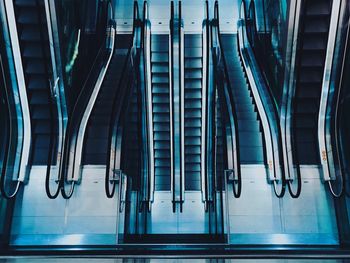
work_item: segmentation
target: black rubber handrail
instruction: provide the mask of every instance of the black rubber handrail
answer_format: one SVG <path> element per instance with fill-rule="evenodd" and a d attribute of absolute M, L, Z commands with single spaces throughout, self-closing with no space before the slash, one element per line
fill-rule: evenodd
<path fill-rule="evenodd" d="M 129 84 L 130 76 L 132 76 L 130 66 L 133 67 L 138 65 L 138 59 L 135 60 L 135 65 L 132 64 L 133 60 L 132 59 L 133 56 L 132 51 L 134 47 L 136 34 L 136 27 L 140 27 L 141 23 L 139 15 L 139 10 L 137 1 L 135 1 L 133 11 L 133 30 L 131 42 L 128 51 L 126 60 L 124 64 L 123 69 L 122 77 L 119 82 L 118 87 L 118 91 L 115 95 L 113 99 L 112 113 L 110 117 L 110 122 L 108 140 L 108 144 L 109 148 L 107 152 L 107 159 L 105 181 L 105 190 L 107 198 L 113 198 L 115 193 L 116 185 L 115 180 L 112 184 L 112 189 L 109 188 L 111 183 L 110 178 L 114 176 L 110 174 L 115 172 L 115 166 L 120 166 L 120 164 L 116 165 L 116 160 L 111 161 L 112 146 L 114 151 L 121 151 L 121 149 L 117 149 L 118 145 L 117 144 L 118 141 L 122 140 L 123 134 L 123 129 L 125 118 L 125 112 L 122 111 L 128 107 L 124 104 L 129 104 L 131 90 Z M 118 138 L 114 141 L 117 143 L 113 146 L 113 137 Z M 125 94 L 129 91 L 129 95 Z M 110 167 L 113 165 L 113 168 Z"/>
<path fill-rule="evenodd" d="M 230 92 L 232 89 L 231 84 L 229 80 L 229 75 L 228 68 L 224 53 L 224 49 L 222 47 L 222 41 L 220 31 L 219 8 L 219 4 L 216 0 L 214 8 L 214 22 L 217 29 L 217 36 L 219 47 L 219 51 L 221 54 L 220 58 L 223 65 L 223 77 L 226 84 L 228 88 L 229 92 L 227 92 L 230 105 L 227 105 L 227 107 L 231 106 L 233 115 L 234 123 L 234 130 L 238 131 L 238 121 L 236 105 L 237 105 L 233 96 L 232 92 Z M 240 161 L 239 135 L 238 132 L 236 132 L 235 137 L 236 148 L 236 152 L 237 158 L 232 157 L 233 160 L 237 159 L 237 179 L 238 185 L 236 190 L 233 186 L 233 193 L 236 198 L 239 198 L 241 194 L 242 184 Z M 218 83 L 220 88 L 224 83 Z M 219 81 L 221 80 L 218 76 L 215 79 Z"/>
<path fill-rule="evenodd" d="M 266 76 L 262 73 L 262 80 L 266 89 L 267 94 L 269 99 L 273 102 L 272 105 L 273 114 L 276 121 L 280 119 L 279 113 L 277 108 L 277 104 L 273 95 L 270 87 L 267 83 Z M 284 171 L 283 166 L 283 162 L 280 163 L 282 167 L 281 172 L 281 188 L 280 192 L 277 192 L 276 180 L 274 183 L 274 191 L 277 197 L 283 197 L 285 193 L 285 187 L 286 183 Z M 278 134 L 277 133 L 278 143 L 272 147 L 278 147 L 280 150 L 282 146 L 280 125 L 276 125 Z M 246 3 L 244 0 L 240 3 L 242 3 L 244 11 L 244 21 L 247 21 L 247 17 L 249 17 L 247 13 Z M 288 184 L 290 192 L 292 197 L 297 198 L 300 194 L 301 190 L 302 189 L 298 187 L 297 193 L 294 194 L 292 193 L 290 184 Z M 257 34 L 257 30 L 256 19 L 254 19 L 254 22 L 250 22 L 254 25 L 254 31 L 256 39 L 259 39 L 259 36 Z M 256 53 L 257 51 L 253 48 L 251 40 L 248 35 L 248 41 L 252 49 L 253 53 L 256 59 L 258 57 Z M 260 62 L 256 63 L 258 67 L 260 72 L 264 72 Z M 270 130 L 273 131 L 270 121 L 268 121 L 268 125 L 270 126 Z M 278 167 L 274 166 L 273 168 L 276 174 Z M 281 155 L 277 157 L 281 160 L 282 156 Z M 246 23 L 243 23 L 243 26 L 246 27 Z M 298 183 L 301 179 L 298 176 Z M 263 107 L 266 108 L 266 105 L 263 104 Z M 299 185 L 299 182 L 297 186 L 301 185 L 301 180 Z M 272 153 L 275 155 L 275 152 Z"/>

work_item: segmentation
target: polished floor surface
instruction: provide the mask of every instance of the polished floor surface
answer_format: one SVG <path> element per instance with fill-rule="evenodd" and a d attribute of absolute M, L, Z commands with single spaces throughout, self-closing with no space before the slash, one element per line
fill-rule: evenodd
<path fill-rule="evenodd" d="M 0 262 L 17 263 L 24 263 L 44 262 L 53 263 L 78 262 L 78 263 L 82 262 L 95 263 L 93 262 L 106 263 L 178 263 L 182 262 L 197 263 L 310 263 L 314 262 L 319 263 L 343 263 L 348 262 L 350 263 L 350 259 L 343 260 L 339 259 L 334 260 L 310 259 L 297 259 L 293 260 L 289 259 L 288 260 L 284 259 L 224 259 L 226 260 L 220 259 L 163 259 L 159 258 L 155 259 L 114 259 L 96 258 L 92 259 L 86 258 L 67 258 L 57 257 L 53 258 L 37 257 L 18 257 L 14 258 L 0 258 Z"/>

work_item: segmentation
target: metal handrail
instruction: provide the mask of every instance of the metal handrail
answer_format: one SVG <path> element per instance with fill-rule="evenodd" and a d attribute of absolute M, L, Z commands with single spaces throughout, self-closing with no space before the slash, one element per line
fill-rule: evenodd
<path fill-rule="evenodd" d="M 268 169 L 268 177 L 271 182 L 273 182 L 274 190 L 277 197 L 282 197 L 285 192 L 285 181 L 284 170 L 280 168 L 280 155 L 280 131 L 278 125 L 273 124 L 277 124 L 278 116 L 276 113 L 275 104 L 270 100 L 272 100 L 269 88 L 267 87 L 264 79 L 261 75 L 261 70 L 258 63 L 255 60 L 255 55 L 247 36 L 246 27 L 245 23 L 247 14 L 245 1 L 242 1 L 241 6 L 240 19 L 238 29 L 239 51 L 246 74 L 250 84 L 256 106 L 257 106 L 262 125 L 264 131 L 265 147 Z"/>
<path fill-rule="evenodd" d="M 219 8 L 219 4 L 216 0 L 214 7 L 214 18 L 216 29 L 217 48 L 218 56 L 217 54 L 218 60 L 217 65 L 218 71 L 222 66 L 222 77 L 217 76 L 215 79 L 218 81 L 217 86 L 221 100 L 222 105 L 225 105 L 226 113 L 228 116 L 230 126 L 229 128 L 230 132 L 226 132 L 226 128 L 223 134 L 228 134 L 229 138 L 227 140 L 228 142 L 226 147 L 228 147 L 227 152 L 227 175 L 231 182 L 233 182 L 233 193 L 236 198 L 239 198 L 241 194 L 242 184 L 241 173 L 239 144 L 238 123 L 237 113 L 235 100 L 230 91 L 232 89 L 231 84 L 228 78 L 229 74 L 227 64 L 222 46 L 222 41 L 220 31 Z"/>

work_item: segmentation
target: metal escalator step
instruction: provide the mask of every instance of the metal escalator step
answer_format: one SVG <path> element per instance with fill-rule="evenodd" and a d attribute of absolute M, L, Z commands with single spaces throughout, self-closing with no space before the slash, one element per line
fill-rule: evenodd
<path fill-rule="evenodd" d="M 163 123 L 161 122 L 169 123 L 170 119 L 170 117 L 169 113 L 157 113 L 155 114 L 154 114 L 153 118 L 153 122 L 156 122 L 154 123 L 158 122 Z"/>
<path fill-rule="evenodd" d="M 238 127 L 239 131 L 252 131 L 259 132 L 260 130 L 260 123 L 255 120 L 240 120 L 238 123 Z"/>
<path fill-rule="evenodd" d="M 97 126 L 88 125 L 87 129 L 87 133 L 89 138 L 106 138 L 109 134 L 109 125 L 105 124 L 106 125 L 99 125 L 97 130 L 96 127 Z"/>
<path fill-rule="evenodd" d="M 199 109 L 189 109 L 186 111 L 185 109 L 185 118 L 201 118 L 201 110 Z"/>
<path fill-rule="evenodd" d="M 168 83 L 156 83 L 152 84 L 153 88 L 152 87 L 153 94 L 157 93 L 158 94 L 162 93 L 169 94 L 169 88 Z"/>
<path fill-rule="evenodd" d="M 317 1 L 311 1 L 307 4 L 306 13 L 308 15 L 313 15 L 322 16 L 328 15 L 330 14 L 331 6 L 331 1 L 325 0 L 321 0 Z"/>
<path fill-rule="evenodd" d="M 185 58 L 185 68 L 194 68 L 201 69 L 202 67 L 202 59 Z"/>
<path fill-rule="evenodd" d="M 27 62 L 25 69 L 25 73 L 30 74 L 45 74 L 45 68 L 43 62 L 42 64 L 42 60 L 34 59 L 36 60 L 32 59 L 31 60 Z"/>
<path fill-rule="evenodd" d="M 185 172 L 186 170 L 185 177 L 200 178 L 200 174 L 201 168 L 200 164 L 186 164 L 185 167 Z"/>
<path fill-rule="evenodd" d="M 154 63 L 152 66 L 152 73 L 160 73 L 169 74 L 169 65 L 166 61 L 165 63 Z"/>
<path fill-rule="evenodd" d="M 185 90 L 185 99 L 201 99 L 201 92 L 197 90 Z"/>
<path fill-rule="evenodd" d="M 156 113 L 169 113 L 169 109 L 168 105 L 158 105 L 155 107 L 153 107 L 153 112 Z"/>
<path fill-rule="evenodd" d="M 164 157 L 162 158 L 156 158 L 155 162 L 155 166 L 158 167 L 170 167 L 170 162 L 169 158 L 164 158 Z"/>
<path fill-rule="evenodd" d="M 188 146 L 192 146 L 201 145 L 201 138 L 196 136 L 197 137 L 191 137 L 187 136 L 185 139 L 185 145 Z"/>
<path fill-rule="evenodd" d="M 35 7 L 36 5 L 36 0 L 15 0 L 14 3 L 16 6 L 23 7 Z"/>
<path fill-rule="evenodd" d="M 43 77 L 39 75 L 32 75 L 34 76 L 29 76 L 27 79 L 27 87 L 28 89 L 33 91 L 36 90 L 40 90 L 45 89 L 43 90 L 49 89 L 49 84 L 47 80 Z"/>
<path fill-rule="evenodd" d="M 264 158 L 263 147 L 254 147 L 242 146 L 244 147 L 240 147 L 240 156 L 241 164 L 263 164 L 264 162 Z"/>
<path fill-rule="evenodd" d="M 169 142 L 165 141 L 155 141 L 154 144 L 154 149 L 157 150 L 168 150 L 170 149 L 170 145 Z"/>
<path fill-rule="evenodd" d="M 35 6 L 30 7 L 20 8 L 19 12 L 18 13 L 18 17 L 17 19 L 18 23 L 23 24 L 28 24 L 35 25 L 39 24 L 39 18 L 38 13 L 36 10 L 37 6 Z M 42 12 L 41 17 L 41 19 L 40 17 L 42 23 L 45 23 L 46 19 L 45 14 L 46 13 Z"/>
<path fill-rule="evenodd" d="M 20 40 L 28 42 L 33 42 L 40 41 L 41 39 L 40 31 L 38 27 L 36 26 L 29 26 L 29 25 L 22 29 L 22 31 L 20 35 Z"/>
<path fill-rule="evenodd" d="M 193 164 L 200 164 L 201 162 L 201 155 L 199 154 L 191 154 L 193 155 L 187 154 L 185 158 L 185 161 Z"/>
<path fill-rule="evenodd" d="M 199 75 L 198 71 L 196 74 L 198 74 L 197 78 L 193 79 L 194 78 L 187 78 L 185 82 L 185 86 L 184 84 L 186 90 L 189 89 L 194 89 L 201 90 L 202 86 L 202 79 L 201 81 L 202 76 L 202 72 L 200 70 L 200 77 L 198 77 Z M 184 74 L 188 74 L 187 72 Z"/>
<path fill-rule="evenodd" d="M 156 149 L 154 153 L 156 159 L 157 158 L 170 158 L 170 149 Z"/>
<path fill-rule="evenodd" d="M 186 80 L 201 80 L 202 78 L 202 70 L 200 69 L 186 69 L 185 72 L 184 76 Z"/>
<path fill-rule="evenodd" d="M 195 146 L 187 147 L 185 148 L 185 152 L 186 156 L 188 154 L 200 154 L 201 148 L 199 145 L 193 145 Z"/>
<path fill-rule="evenodd" d="M 189 126 L 185 125 L 185 135 L 187 138 L 194 137 L 200 137 L 201 135 L 201 126 L 193 127 L 194 126 Z"/>
<path fill-rule="evenodd" d="M 254 120 L 258 121 L 258 116 L 257 112 L 245 111 L 240 111 L 242 112 L 237 112 L 236 115 L 237 115 L 237 119 L 238 121 L 241 120 Z"/>
<path fill-rule="evenodd" d="M 316 113 L 318 110 L 318 106 L 319 108 L 318 102 L 312 99 L 302 99 L 298 98 L 300 99 L 296 102 L 296 113 L 301 114 Z"/>
<path fill-rule="evenodd" d="M 195 99 L 186 99 L 185 102 L 185 108 L 190 110 L 191 109 L 201 109 L 201 100 Z"/>
<path fill-rule="evenodd" d="M 196 180 L 192 179 L 193 180 L 186 180 L 185 183 L 185 189 L 189 190 L 198 191 L 201 189 L 201 182 L 200 180 Z M 193 178 L 197 178 L 201 175 L 198 173 L 197 173 L 193 175 Z"/>
<path fill-rule="evenodd" d="M 108 144 L 108 139 L 106 138 L 96 138 L 90 137 L 89 140 L 87 140 L 84 146 L 84 149 L 86 153 L 93 154 L 107 154 Z"/>
<path fill-rule="evenodd" d="M 35 123 L 33 129 L 34 134 L 50 134 L 51 130 L 51 124 L 49 120 L 40 120 L 40 121 Z"/>
<path fill-rule="evenodd" d="M 47 132 L 46 134 L 39 134 L 35 135 L 34 144 L 37 146 L 35 147 L 44 148 L 48 148 L 49 146 L 50 140 L 50 136 Z"/>
<path fill-rule="evenodd" d="M 49 95 L 46 90 L 45 92 L 44 90 L 39 92 L 34 92 L 31 96 L 29 101 L 31 105 L 46 105 L 48 106 L 50 100 L 49 99 Z M 49 110 L 48 108 L 47 110 Z"/>
<path fill-rule="evenodd" d="M 170 136 L 169 132 L 163 131 L 158 131 L 154 133 L 154 140 L 159 141 L 170 141 Z"/>
<path fill-rule="evenodd" d="M 255 132 L 243 131 L 239 131 L 239 146 L 257 146 L 262 147 L 263 145 L 263 141 L 261 132 Z"/>
<path fill-rule="evenodd" d="M 35 43 L 28 43 L 24 45 L 23 56 L 27 58 L 32 58 L 43 59 L 44 55 L 41 47 L 39 43 L 33 42 Z M 48 54 L 47 52 L 46 54 Z"/>
<path fill-rule="evenodd" d="M 32 119 L 38 120 L 41 119 L 50 119 L 50 114 L 48 110 L 47 109 L 47 105 L 32 105 L 30 106 L 31 110 L 31 113 Z"/>
<path fill-rule="evenodd" d="M 305 25 L 304 32 L 307 33 L 327 33 L 328 31 L 329 25 L 329 21 L 323 17 L 316 17 L 316 18 L 312 16 L 313 17 L 306 17 L 305 20 Z"/>
<path fill-rule="evenodd" d="M 317 119 L 315 115 L 315 118 L 303 118 L 299 117 L 296 121 L 295 119 L 295 127 L 298 128 L 316 128 L 317 124 Z"/>
<path fill-rule="evenodd" d="M 108 160 L 107 159 L 107 154 L 101 153 L 94 154 L 92 153 L 85 153 L 83 162 L 84 164 L 95 165 L 106 164 Z"/>
<path fill-rule="evenodd" d="M 47 165 L 48 157 L 49 153 L 49 149 L 47 148 L 34 148 L 33 153 L 32 160 L 32 164 L 35 165 Z"/>
<path fill-rule="evenodd" d="M 184 51 L 185 55 L 185 56 L 187 59 L 190 58 L 202 58 L 202 47 L 185 47 Z"/>
<path fill-rule="evenodd" d="M 159 76 L 155 75 L 152 75 L 152 83 L 169 83 L 169 76 L 167 75 L 163 75 Z"/>
<path fill-rule="evenodd" d="M 318 150 L 315 143 L 311 142 L 304 142 L 302 143 L 298 143 L 297 148 L 297 153 L 300 165 L 301 164 L 308 164 L 310 165 L 319 163 L 319 157 Z"/>
<path fill-rule="evenodd" d="M 327 35 L 307 35 L 307 33 L 304 37 L 303 42 L 303 47 L 302 45 L 303 50 L 306 50 L 311 51 L 309 50 L 320 51 L 325 50 L 327 47 Z"/>
<path fill-rule="evenodd" d="M 299 75 L 299 79 L 301 83 L 308 83 L 313 82 L 317 83 L 322 82 L 323 76 L 323 72 L 322 68 L 312 68 L 314 69 L 309 69 L 307 70 L 303 69 L 300 73 Z"/>
<path fill-rule="evenodd" d="M 186 34 L 184 38 L 184 46 L 187 47 L 202 47 L 203 43 L 202 42 L 202 35 L 200 34 Z"/>
<path fill-rule="evenodd" d="M 185 122 L 185 127 L 201 127 L 201 119 L 186 119 Z"/>
<path fill-rule="evenodd" d="M 168 58 L 168 54 L 167 52 L 161 53 L 159 52 L 155 53 L 155 52 L 151 54 L 151 62 L 154 63 L 159 62 L 163 63 L 168 62 L 169 56 Z"/>
<path fill-rule="evenodd" d="M 168 105 L 169 103 L 169 95 L 167 94 L 153 94 L 152 101 L 155 104 L 163 104 Z"/>
<path fill-rule="evenodd" d="M 152 36 L 151 41 L 151 52 L 164 52 L 168 53 L 169 49 L 169 41 L 170 40 L 166 39 L 160 41 L 156 39 Z"/>
<path fill-rule="evenodd" d="M 156 132 L 160 131 L 159 132 L 165 131 L 169 132 L 170 130 L 169 124 L 167 123 L 160 123 L 156 122 L 158 123 L 154 123 L 154 131 Z"/>
<path fill-rule="evenodd" d="M 303 55 L 301 61 L 301 65 L 304 67 L 323 67 L 325 55 L 324 51 L 320 51 L 314 52 L 306 51 Z"/>

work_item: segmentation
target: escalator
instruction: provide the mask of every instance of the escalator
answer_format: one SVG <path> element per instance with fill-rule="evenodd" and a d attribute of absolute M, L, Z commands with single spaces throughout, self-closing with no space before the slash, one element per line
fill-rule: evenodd
<path fill-rule="evenodd" d="M 131 35 L 117 35 L 115 41 L 116 41 L 114 53 L 104 79 L 96 101 L 89 120 L 86 132 L 86 136 L 84 146 L 82 163 L 86 165 L 103 165 L 107 163 L 108 136 L 110 121 L 110 117 L 112 113 L 113 98 L 116 96 L 122 75 L 131 41 Z"/>
<path fill-rule="evenodd" d="M 294 134 L 295 138 L 296 154 L 299 164 L 319 164 L 319 160 L 317 134 L 317 118 L 319 110 L 321 92 L 326 53 L 330 19 L 331 13 L 332 1 L 328 0 L 321 0 L 319 1 L 305 1 L 304 6 L 302 8 L 301 24 L 299 34 L 299 48 L 297 52 L 297 62 L 296 66 L 297 74 L 294 113 Z"/>
<path fill-rule="evenodd" d="M 155 187 L 155 191 L 170 191 L 170 172 L 171 168 L 170 159 L 170 130 L 169 85 L 169 36 L 166 34 L 161 35 L 153 34 L 151 36 L 151 53 L 152 93 L 153 125 L 154 159 Z"/>
<path fill-rule="evenodd" d="M 25 81 L 27 89 L 30 111 L 32 122 L 32 165 L 46 165 L 50 142 L 50 127 L 51 117 L 49 112 L 51 95 L 50 93 L 49 74 L 50 63 L 51 63 L 49 48 L 48 35 L 46 24 L 45 10 L 44 1 L 30 0 L 15 0 L 14 4 L 17 28 L 24 72 Z"/>
<path fill-rule="evenodd" d="M 184 39 L 185 59 L 185 71 L 184 69 L 185 79 L 184 83 L 185 99 L 185 179 L 185 190 L 190 191 L 201 191 L 201 184 L 202 158 L 202 151 L 201 147 L 202 143 L 202 69 L 202 35 L 192 34 L 186 34 Z"/>
<path fill-rule="evenodd" d="M 247 81 L 239 56 L 237 44 L 237 35 L 230 34 L 232 35 L 221 35 L 223 53 L 225 57 L 226 64 L 228 72 L 229 72 L 228 77 L 232 93 L 235 99 L 235 103 L 238 125 L 238 129 L 241 164 L 264 164 L 263 144 L 259 118 Z"/>

